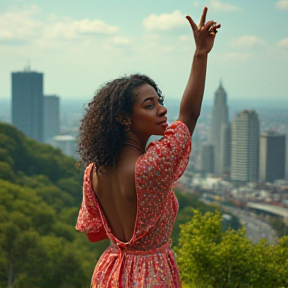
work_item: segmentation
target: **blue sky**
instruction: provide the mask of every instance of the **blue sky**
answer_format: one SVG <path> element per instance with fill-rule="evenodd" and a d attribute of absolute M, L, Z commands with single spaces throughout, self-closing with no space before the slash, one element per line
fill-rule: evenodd
<path fill-rule="evenodd" d="M 206 1 L 134 0 L 100 0 L 57 0 L 0 0 L 0 98 L 7 98 L 11 97 L 11 71 L 22 71 L 29 60 L 32 70 L 44 73 L 44 94 L 56 94 L 63 98 L 86 99 L 91 97 L 96 89 L 103 83 L 116 77 L 138 72 L 146 74 L 154 79 L 168 98 L 180 99 L 186 84 L 195 47 L 191 30 L 185 15 L 189 14 L 198 23 L 203 7 L 208 6 L 207 20 L 211 19 L 223 24 L 216 38 L 215 46 L 209 56 L 205 95 L 207 100 L 212 99 L 221 79 L 230 99 L 256 99 L 260 101 L 275 99 L 279 100 L 288 98 L 288 0 L 236 1 L 210 0 Z"/>

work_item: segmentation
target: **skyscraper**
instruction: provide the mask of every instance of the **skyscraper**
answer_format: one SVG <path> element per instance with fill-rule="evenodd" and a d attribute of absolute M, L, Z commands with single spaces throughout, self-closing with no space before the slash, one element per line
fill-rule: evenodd
<path fill-rule="evenodd" d="M 223 147 L 221 148 L 228 139 L 221 139 L 225 134 L 222 127 L 229 127 L 228 117 L 227 96 L 221 82 L 220 83 L 219 88 L 216 90 L 214 100 L 214 105 L 212 109 L 212 115 L 211 122 L 209 139 L 209 143 L 214 146 L 214 171 L 216 175 L 221 175 L 225 169 L 224 164 L 228 160 L 224 158 L 231 152 L 227 150 L 225 154 Z"/>
<path fill-rule="evenodd" d="M 251 110 L 244 110 L 239 112 L 236 118 L 233 120 L 231 132 L 232 136 L 231 149 L 231 180 L 238 181 L 249 182 L 258 180 L 259 166 L 259 123 L 258 116 L 255 111 Z"/>
<path fill-rule="evenodd" d="M 44 96 L 44 120 L 43 124 L 44 128 L 44 142 L 47 143 L 52 144 L 53 138 L 54 136 L 59 135 L 60 129 L 60 100 L 58 96 L 52 95 L 46 96 Z"/>
<path fill-rule="evenodd" d="M 285 151 L 286 155 L 285 159 L 286 157 L 285 162 L 285 179 L 288 180 L 288 136 L 286 133 L 286 147 Z"/>
<path fill-rule="evenodd" d="M 229 173 L 230 171 L 231 151 L 231 126 L 229 122 L 227 125 L 223 124 L 221 127 L 221 131 L 220 154 L 220 166 L 222 171 L 222 175 L 224 173 Z"/>
<path fill-rule="evenodd" d="M 273 183 L 276 179 L 285 179 L 285 175 L 286 145 L 286 136 L 272 131 L 268 131 L 267 133 L 261 134 L 260 139 L 260 155 L 259 176 L 260 180 Z"/>
<path fill-rule="evenodd" d="M 30 72 L 29 66 L 25 71 L 21 72 L 12 72 L 12 124 L 16 126 L 20 130 L 28 136 L 40 142 L 44 141 L 43 140 L 43 74 L 31 71 Z"/>
<path fill-rule="evenodd" d="M 206 173 L 214 173 L 214 146 L 207 144 L 206 144 L 202 146 L 200 150 L 200 166 L 201 172 Z"/>

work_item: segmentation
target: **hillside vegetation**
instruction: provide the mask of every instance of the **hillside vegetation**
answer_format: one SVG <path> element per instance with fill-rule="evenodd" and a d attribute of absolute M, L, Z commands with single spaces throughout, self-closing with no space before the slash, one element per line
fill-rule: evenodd
<path fill-rule="evenodd" d="M 11 125 L 0 123 L 0 220 L 0 287 L 45 287 L 49 288 L 66 287 L 89 287 L 91 276 L 97 259 L 108 244 L 104 241 L 96 244 L 90 243 L 84 234 L 75 231 L 75 224 L 82 198 L 82 183 L 83 171 L 75 169 L 76 159 L 65 156 L 61 151 L 50 146 L 38 143 L 26 137 Z"/>
<path fill-rule="evenodd" d="M 84 234 L 75 231 L 75 225 L 82 198 L 82 183 L 83 171 L 75 168 L 76 160 L 66 156 L 59 150 L 47 145 L 38 143 L 28 138 L 11 125 L 0 123 L 0 234 L 0 287 L 28 288 L 79 288 L 90 287 L 90 281 L 96 261 L 109 243 L 105 241 L 98 243 L 90 243 Z M 213 212 L 215 208 L 204 204 L 198 200 L 197 196 L 188 194 L 177 190 L 176 194 L 179 202 L 179 212 L 172 235 L 173 247 L 178 249 L 182 277 L 189 284 L 194 285 L 192 280 L 187 277 L 187 270 L 192 260 L 200 267 L 191 269 L 191 275 L 197 275 L 193 271 L 206 271 L 201 277 L 205 280 L 210 271 L 219 271 L 204 269 L 209 266 L 208 260 L 214 261 L 211 265 L 217 263 L 217 257 L 211 257 L 207 260 L 205 255 L 210 253 L 206 248 L 192 241 L 194 236 L 184 236 L 189 233 L 191 219 L 200 219 L 192 207 L 200 209 L 202 213 Z M 203 250 L 206 254 L 202 257 L 195 257 L 192 249 Z M 218 245 L 212 237 L 209 241 L 210 234 L 205 234 L 203 229 L 203 236 L 208 237 L 203 244 L 210 241 Z M 239 226 L 237 220 L 233 218 L 232 225 L 235 229 Z M 183 224 L 182 232 L 179 245 L 180 224 Z M 241 263 L 247 259 L 239 257 Z M 188 250 L 184 244 L 190 245 Z M 212 286 L 216 287 L 231 287 L 229 286 Z"/>

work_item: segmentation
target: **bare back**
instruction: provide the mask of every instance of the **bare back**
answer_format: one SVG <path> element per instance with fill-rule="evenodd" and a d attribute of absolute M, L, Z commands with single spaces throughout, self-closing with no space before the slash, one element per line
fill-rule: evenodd
<path fill-rule="evenodd" d="M 129 242 L 133 235 L 137 211 L 137 198 L 135 186 L 135 164 L 139 156 L 140 155 L 129 155 L 129 158 L 123 152 L 118 161 L 116 168 L 111 168 L 105 172 L 96 174 L 95 168 L 94 170 L 93 168 L 91 174 L 93 190 L 97 197 L 100 203 L 108 224 L 111 229 L 114 236 L 122 242 Z"/>

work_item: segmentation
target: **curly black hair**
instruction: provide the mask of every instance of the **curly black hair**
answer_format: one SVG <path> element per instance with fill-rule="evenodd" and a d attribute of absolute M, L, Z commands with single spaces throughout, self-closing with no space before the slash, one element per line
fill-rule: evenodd
<path fill-rule="evenodd" d="M 97 91 L 93 99 L 89 104 L 85 114 L 81 121 L 80 129 L 78 137 L 78 152 L 80 156 L 79 163 L 85 166 L 94 163 L 97 171 L 115 166 L 116 159 L 123 146 L 125 139 L 124 125 L 119 122 L 119 118 L 127 117 L 131 117 L 133 112 L 133 105 L 137 96 L 134 92 L 134 89 L 144 84 L 149 84 L 154 88 L 159 98 L 159 102 L 163 102 L 163 98 L 160 90 L 154 81 L 145 75 L 137 74 L 121 77 L 106 83 Z"/>

